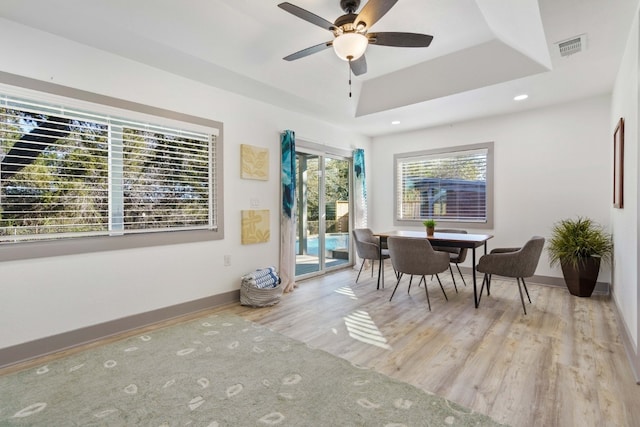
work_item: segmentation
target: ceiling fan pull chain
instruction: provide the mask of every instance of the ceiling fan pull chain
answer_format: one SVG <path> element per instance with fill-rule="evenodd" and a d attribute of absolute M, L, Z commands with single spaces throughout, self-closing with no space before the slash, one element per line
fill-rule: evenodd
<path fill-rule="evenodd" d="M 349 98 L 353 97 L 352 96 L 352 89 L 351 91 L 352 83 L 352 78 L 351 61 L 353 57 L 352 56 L 348 56 L 347 59 L 348 59 L 349 75 Z"/>

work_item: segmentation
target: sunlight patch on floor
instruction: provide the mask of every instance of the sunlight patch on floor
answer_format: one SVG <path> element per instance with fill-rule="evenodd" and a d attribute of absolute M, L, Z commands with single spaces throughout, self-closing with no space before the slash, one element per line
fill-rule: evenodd
<path fill-rule="evenodd" d="M 358 310 L 344 318 L 347 329 L 349 333 L 349 336 L 359 341 L 385 349 L 391 349 L 391 346 L 387 344 L 387 341 L 382 334 L 366 311 Z"/>
<path fill-rule="evenodd" d="M 354 300 L 356 300 L 358 299 L 353 291 L 350 287 L 346 286 L 347 287 L 342 287 L 335 290 L 336 293 L 342 294 L 347 296 Z"/>

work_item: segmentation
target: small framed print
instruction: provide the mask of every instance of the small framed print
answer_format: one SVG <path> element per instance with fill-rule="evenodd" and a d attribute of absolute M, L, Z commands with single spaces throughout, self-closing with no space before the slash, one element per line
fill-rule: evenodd
<path fill-rule="evenodd" d="M 247 244 L 264 243 L 270 240 L 270 210 L 241 210 L 241 224 L 242 228 L 241 233 L 241 244 Z"/>
<path fill-rule="evenodd" d="M 622 209 L 624 205 L 623 202 L 624 188 L 623 184 L 624 172 L 624 119 L 620 118 L 614 132 L 614 165 L 613 169 L 614 173 L 613 180 L 613 202 L 614 208 Z"/>
<path fill-rule="evenodd" d="M 246 179 L 261 180 L 265 181 L 268 180 L 269 172 L 269 149 L 245 144 L 241 144 L 241 178 Z"/>

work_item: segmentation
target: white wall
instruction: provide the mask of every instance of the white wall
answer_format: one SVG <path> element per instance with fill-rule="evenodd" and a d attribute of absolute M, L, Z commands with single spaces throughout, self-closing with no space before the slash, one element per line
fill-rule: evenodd
<path fill-rule="evenodd" d="M 639 265 L 638 260 L 639 247 L 638 230 L 638 166 L 639 162 L 638 139 L 639 89 L 638 74 L 640 70 L 639 61 L 640 38 L 639 21 L 636 15 L 627 43 L 618 73 L 613 93 L 611 113 L 609 120 L 609 130 L 612 135 L 620 117 L 625 119 L 624 173 L 624 209 L 611 209 L 611 219 L 615 244 L 614 248 L 615 262 L 613 274 L 614 280 L 613 294 L 627 331 L 636 349 L 637 355 L 639 321 L 638 314 L 639 297 L 638 288 Z"/>
<path fill-rule="evenodd" d="M 489 248 L 521 245 L 533 235 L 549 236 L 553 223 L 565 217 L 587 216 L 609 228 L 611 200 L 611 168 L 610 100 L 608 95 L 538 110 L 466 122 L 403 134 L 374 138 L 372 148 L 373 154 L 371 204 L 374 217 L 373 229 L 393 229 L 393 154 L 494 141 L 494 229 L 483 231 L 496 236 L 488 242 Z M 550 268 L 547 253 L 543 252 L 536 275 L 563 277 L 559 267 Z M 603 266 L 598 280 L 610 282 L 610 268 Z"/>
<path fill-rule="evenodd" d="M 298 137 L 341 148 L 369 147 L 369 138 L 341 130 L 314 119 L 213 88 L 101 51 L 0 19 L 0 39 L 13 41 L 0 44 L 0 70 L 114 97 L 224 122 L 224 197 L 225 239 L 221 241 L 89 254 L 14 262 L 0 262 L 0 348 L 6 347 L 91 325 L 239 289 L 239 277 L 259 267 L 279 264 L 280 157 L 279 132 L 285 129 L 293 129 Z M 251 198 L 259 199 L 261 209 L 271 210 L 271 241 L 265 244 L 240 245 L 240 210 L 250 209 Z M 240 143 L 270 148 L 270 176 L 268 182 L 239 179 Z M 231 266 L 225 267 L 222 262 L 226 254 L 231 255 Z"/>
<path fill-rule="evenodd" d="M 548 237 L 551 225 L 559 218 L 581 215 L 591 217 L 613 230 L 616 249 L 613 286 L 615 299 L 629 333 L 637 345 L 638 317 L 638 187 L 638 22 L 634 24 L 614 92 L 612 108 L 607 95 L 544 109 L 390 136 L 368 139 L 308 117 L 222 91 L 119 57 L 0 19 L 0 37 L 21 42 L 0 44 L 0 70 L 136 102 L 224 122 L 225 239 L 221 241 L 0 263 L 0 348 L 131 315 L 238 289 L 240 275 L 259 266 L 278 264 L 279 160 L 279 131 L 292 128 L 300 138 L 343 148 L 363 147 L 367 150 L 367 162 L 370 227 L 379 230 L 393 228 L 393 153 L 495 141 L 495 226 L 489 247 L 517 245 L 536 233 Z M 626 117 L 625 209 L 611 209 L 612 133 L 618 117 Z M 271 210 L 272 239 L 268 244 L 240 245 L 240 210 L 249 208 L 250 198 L 259 198 L 262 208 Z M 270 178 L 267 182 L 239 180 L 239 145 L 244 143 L 270 148 Z M 545 253 L 535 274 L 562 277 L 559 268 L 550 269 Z M 611 269 L 603 267 L 599 281 L 611 281 Z M 231 254 L 232 266 L 223 266 L 223 255 Z"/>

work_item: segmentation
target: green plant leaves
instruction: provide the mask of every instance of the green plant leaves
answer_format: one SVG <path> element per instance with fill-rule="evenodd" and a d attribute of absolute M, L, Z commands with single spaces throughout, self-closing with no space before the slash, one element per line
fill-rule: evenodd
<path fill-rule="evenodd" d="M 611 260 L 612 251 L 613 247 L 611 235 L 605 231 L 601 225 L 588 218 L 579 217 L 576 219 L 563 219 L 553 225 L 552 235 L 547 248 L 550 260 L 550 265 L 553 266 L 558 263 L 569 263 L 573 265 L 579 265 L 586 257 L 599 257 L 608 264 Z"/>

